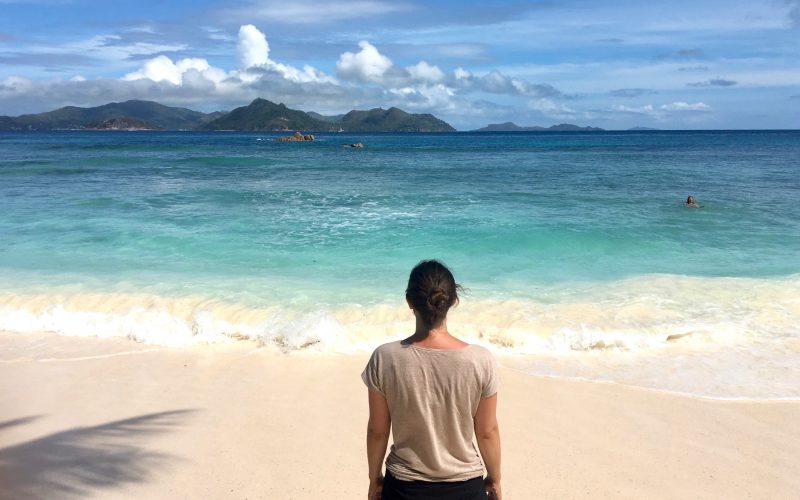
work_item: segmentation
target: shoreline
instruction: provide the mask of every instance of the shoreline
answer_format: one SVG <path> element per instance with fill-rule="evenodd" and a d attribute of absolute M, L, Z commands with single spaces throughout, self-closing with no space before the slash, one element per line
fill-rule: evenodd
<path fill-rule="evenodd" d="M 363 436 L 367 416 L 365 390 L 358 376 L 369 354 L 323 355 L 311 353 L 278 354 L 243 343 L 185 348 L 157 348 L 123 339 L 72 338 L 49 334 L 0 334 L 0 481 L 12 496 L 106 498 L 349 498 L 360 497 L 366 490 Z M 503 445 L 503 486 L 508 498 L 690 498 L 789 498 L 800 489 L 800 431 L 795 424 L 800 415 L 800 401 L 723 401 L 675 395 L 617 385 L 533 376 L 503 367 L 499 415 Z"/>

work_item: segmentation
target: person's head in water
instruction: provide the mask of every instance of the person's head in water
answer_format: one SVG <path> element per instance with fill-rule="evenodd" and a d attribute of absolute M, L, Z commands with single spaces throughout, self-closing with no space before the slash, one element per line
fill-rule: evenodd
<path fill-rule="evenodd" d="M 460 288 L 449 269 L 441 263 L 435 260 L 427 260 L 419 263 L 411 271 L 406 291 L 406 299 L 409 305 L 415 312 L 417 316 L 427 328 L 431 329 L 441 325 L 445 318 L 449 309 L 459 301 L 457 293 Z"/>
<path fill-rule="evenodd" d="M 688 205 L 694 204 L 694 200 L 693 196 L 689 195 L 687 198 L 686 203 Z"/>

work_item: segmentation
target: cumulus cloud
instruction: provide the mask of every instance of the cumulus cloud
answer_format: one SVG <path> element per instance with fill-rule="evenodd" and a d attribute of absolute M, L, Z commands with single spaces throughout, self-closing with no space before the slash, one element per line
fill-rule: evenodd
<path fill-rule="evenodd" d="M 140 69 L 124 76 L 122 80 L 131 81 L 141 79 L 149 79 L 155 82 L 166 81 L 175 85 L 182 85 L 184 73 L 190 70 L 195 70 L 210 80 L 215 81 L 219 81 L 225 78 L 225 72 L 219 69 L 211 67 L 207 60 L 198 58 L 187 58 L 174 62 L 167 56 L 161 55 L 146 62 L 144 66 Z"/>
<path fill-rule="evenodd" d="M 240 26 L 237 47 L 237 53 L 242 69 L 265 64 L 269 61 L 269 45 L 264 34 L 251 24 Z"/>
<path fill-rule="evenodd" d="M 500 94 L 525 97 L 545 98 L 563 96 L 562 92 L 547 84 L 532 84 L 526 81 L 508 76 L 498 71 L 492 71 L 483 75 L 477 76 L 459 67 L 454 72 L 450 84 L 456 88 L 467 91 L 479 91 L 494 94 Z"/>
<path fill-rule="evenodd" d="M 653 114 L 655 110 L 652 104 L 649 104 L 637 107 L 633 107 L 624 105 L 616 105 L 612 107 L 612 111 L 624 113 L 643 114 Z"/>
<path fill-rule="evenodd" d="M 358 43 L 361 49 L 358 53 L 348 52 L 342 53 L 336 64 L 336 72 L 339 77 L 345 79 L 353 79 L 364 82 L 379 83 L 381 82 L 385 73 L 391 68 L 393 64 L 391 60 L 379 52 L 378 49 L 367 41 L 363 40 Z"/>
<path fill-rule="evenodd" d="M 575 114 L 575 110 L 565 105 L 557 103 L 546 98 L 529 101 L 528 106 L 530 109 L 542 112 L 547 115 L 552 116 L 571 116 Z"/>
<path fill-rule="evenodd" d="M 333 78 L 307 64 L 301 69 L 273 61 L 269 57 L 270 50 L 265 35 L 253 25 L 242 25 L 238 33 L 237 54 L 241 70 L 226 71 L 212 66 L 204 58 L 186 58 L 175 61 L 164 55 L 160 55 L 145 62 L 144 66 L 138 70 L 125 75 L 122 80 L 131 81 L 147 79 L 157 82 L 165 81 L 177 86 L 190 85 L 195 88 L 207 87 L 218 88 L 224 92 L 230 91 L 231 86 L 251 83 L 261 78 L 266 74 L 274 73 L 289 81 L 297 83 L 320 82 L 333 82 Z"/>
<path fill-rule="evenodd" d="M 707 111 L 711 109 L 709 106 L 702 102 L 693 103 L 689 103 L 680 101 L 678 101 L 660 106 L 660 109 L 667 111 Z"/>
<path fill-rule="evenodd" d="M 431 65 L 425 61 L 421 61 L 417 64 L 406 68 L 406 69 L 412 78 L 417 80 L 431 82 L 438 82 L 444 79 L 445 75 L 444 72 L 434 65 Z"/>
<path fill-rule="evenodd" d="M 454 70 L 454 76 L 456 80 L 467 80 L 472 77 L 472 74 L 468 71 L 460 67 L 459 67 Z"/>
<path fill-rule="evenodd" d="M 387 98 L 397 100 L 396 105 L 404 105 L 412 109 L 432 111 L 453 110 L 456 103 L 463 104 L 458 95 L 477 92 L 543 99 L 562 96 L 561 92 L 547 84 L 535 84 L 494 71 L 478 76 L 460 67 L 449 74 L 425 60 L 404 68 L 397 66 L 366 39 L 359 43 L 359 52 L 343 52 L 336 62 L 336 73 L 340 81 L 309 65 L 299 68 L 272 60 L 268 40 L 255 25 L 242 25 L 238 32 L 237 54 L 240 68 L 228 71 L 213 66 L 204 58 L 187 58 L 174 60 L 165 55 L 160 55 L 145 62 L 141 68 L 125 75 L 123 80 L 132 82 L 142 80 L 190 88 L 199 94 L 203 92 L 229 98 L 238 95 L 263 91 L 272 97 L 276 86 L 287 95 L 293 94 L 305 103 L 314 96 L 331 95 L 333 89 L 341 95 L 346 90 L 354 96 L 352 100 L 358 101 L 361 96 L 371 93 L 369 86 L 382 93 L 370 98 L 383 105 Z M 358 86 L 367 82 L 368 87 Z M 558 112 L 570 112 L 564 108 Z"/>
<path fill-rule="evenodd" d="M 446 119 L 485 116 L 508 112 L 503 106 L 481 100 L 486 93 L 529 98 L 527 111 L 546 116 L 573 116 L 575 111 L 553 100 L 564 95 L 548 84 L 536 84 L 495 71 L 477 74 L 460 67 L 448 72 L 425 59 L 404 67 L 396 66 L 390 58 L 366 40 L 360 42 L 358 51 L 342 53 L 336 62 L 337 79 L 307 64 L 301 68 L 274 61 L 266 35 L 251 23 L 239 27 L 236 39 L 237 66 L 231 69 L 216 68 L 204 57 L 176 57 L 161 53 L 141 61 L 139 68 L 126 73 L 120 79 L 106 78 L 87 79 L 78 75 L 69 80 L 34 80 L 11 76 L 0 82 L 0 109 L 9 114 L 47 111 L 65 105 L 90 106 L 131 99 L 156 100 L 165 104 L 210 111 L 240 106 L 256 97 L 264 97 L 291 107 L 333 114 L 351 109 L 396 106 L 415 112 L 435 113 Z M 130 61 L 132 48 L 125 45 L 126 60 Z M 206 29 L 208 33 L 224 36 L 217 31 Z M 477 93 L 477 100 L 466 97 Z"/>

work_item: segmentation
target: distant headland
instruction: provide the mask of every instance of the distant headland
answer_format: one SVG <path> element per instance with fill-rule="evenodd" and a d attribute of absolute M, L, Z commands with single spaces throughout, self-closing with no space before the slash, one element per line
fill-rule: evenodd
<path fill-rule="evenodd" d="M 511 122 L 504 122 L 506 123 L 494 124 L 490 124 L 485 127 L 473 131 L 476 132 L 520 132 L 543 131 L 561 132 L 568 131 L 582 131 L 586 132 L 603 131 L 605 129 L 588 126 L 584 127 L 576 125 L 564 123 L 548 127 L 534 126 L 519 126 Z"/>

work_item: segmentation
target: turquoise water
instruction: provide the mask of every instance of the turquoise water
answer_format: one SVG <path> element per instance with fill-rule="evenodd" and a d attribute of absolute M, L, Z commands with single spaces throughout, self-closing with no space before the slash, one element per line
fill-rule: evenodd
<path fill-rule="evenodd" d="M 274 135 L 249 133 L 73 132 L 0 134 L 0 291 L 0 327 L 8 330 L 45 329 L 68 333 L 106 330 L 155 343 L 190 337 L 204 341 L 242 336 L 295 347 L 368 348 L 397 329 L 408 330 L 401 297 L 409 269 L 422 258 L 444 259 L 468 289 L 459 312 L 467 333 L 511 354 L 552 351 L 560 334 L 573 352 L 619 337 L 639 341 L 609 342 L 620 349 L 651 348 L 650 340 L 700 331 L 729 331 L 750 340 L 785 339 L 792 353 L 797 332 L 800 261 L 800 131 L 736 132 L 644 132 L 493 134 L 322 135 L 313 143 L 288 144 L 271 141 Z M 687 210 L 682 202 L 691 193 L 703 208 Z M 363 151 L 340 147 L 350 142 L 364 142 Z"/>

